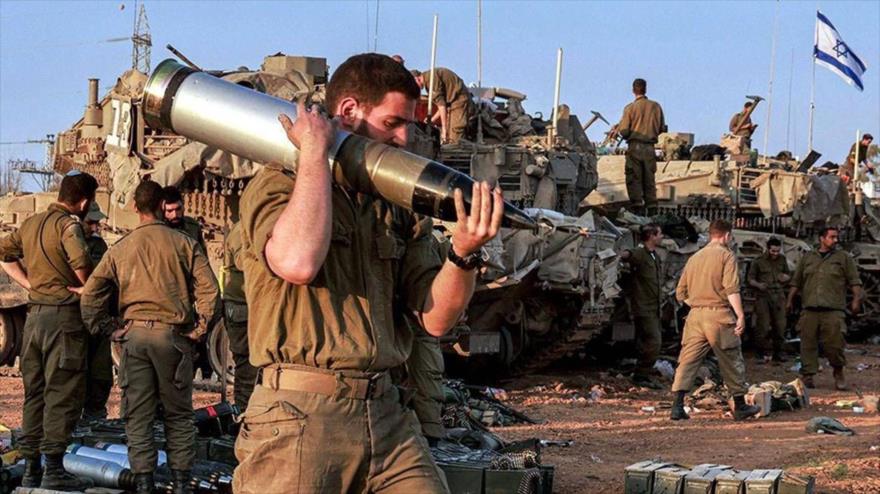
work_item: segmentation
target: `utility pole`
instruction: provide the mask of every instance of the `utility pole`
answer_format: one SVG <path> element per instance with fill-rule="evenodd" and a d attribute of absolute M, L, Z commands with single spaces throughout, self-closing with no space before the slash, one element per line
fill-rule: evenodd
<path fill-rule="evenodd" d="M 132 36 L 132 68 L 149 75 L 151 67 L 151 48 L 152 44 L 150 30 L 144 4 L 140 4 L 140 9 L 135 1 L 135 19 Z"/>
<path fill-rule="evenodd" d="M 13 159 L 7 160 L 6 166 L 6 170 L 10 171 L 14 171 L 20 174 L 31 174 L 42 191 L 48 191 L 52 185 L 55 179 L 55 173 L 52 167 L 55 141 L 55 135 L 49 134 L 43 139 L 29 139 L 25 141 L 9 142 L 2 142 L 1 145 L 38 144 L 46 144 L 46 153 L 45 162 L 41 165 L 34 160 L 26 159 Z"/>

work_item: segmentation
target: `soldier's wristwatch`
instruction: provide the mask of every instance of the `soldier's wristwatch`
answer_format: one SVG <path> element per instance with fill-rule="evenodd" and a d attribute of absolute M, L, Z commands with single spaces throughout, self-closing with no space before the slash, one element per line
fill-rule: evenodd
<path fill-rule="evenodd" d="M 462 257 L 456 254 L 453 248 L 449 247 L 447 256 L 448 260 L 454 264 L 462 270 L 471 271 L 479 267 L 483 264 L 483 258 L 481 250 Z"/>

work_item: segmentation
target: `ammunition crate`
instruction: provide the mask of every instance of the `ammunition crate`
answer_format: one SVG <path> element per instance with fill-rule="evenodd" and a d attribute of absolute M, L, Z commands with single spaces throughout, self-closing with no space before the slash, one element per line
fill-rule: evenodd
<path fill-rule="evenodd" d="M 656 470 L 654 474 L 654 483 L 652 491 L 653 494 L 681 494 L 684 484 L 684 478 L 690 471 L 690 469 L 677 466 L 670 466 Z"/>
<path fill-rule="evenodd" d="M 715 478 L 722 473 L 731 469 L 731 467 L 726 465 L 706 464 L 702 464 L 693 468 L 691 472 L 685 476 L 683 494 L 713 494 L 715 491 Z"/>
<path fill-rule="evenodd" d="M 751 471 L 745 471 L 729 470 L 716 476 L 715 494 L 745 494 L 746 479 L 751 475 Z"/>
<path fill-rule="evenodd" d="M 643 461 L 626 467 L 625 472 L 625 494 L 652 494 L 654 485 L 654 475 L 656 471 L 662 468 L 675 465 L 671 463 L 650 461 Z"/>
<path fill-rule="evenodd" d="M 446 464 L 440 463 L 439 466 L 444 472 L 450 491 L 463 494 L 483 494 L 484 473 L 484 469 L 480 467 Z"/>
<path fill-rule="evenodd" d="M 782 470 L 754 470 L 746 480 L 746 494 L 775 494 L 778 481 L 782 474 Z"/>
<path fill-rule="evenodd" d="M 781 477 L 777 486 L 777 494 L 814 494 L 815 490 L 815 478 L 811 476 L 803 477 L 796 476 L 783 472 Z"/>

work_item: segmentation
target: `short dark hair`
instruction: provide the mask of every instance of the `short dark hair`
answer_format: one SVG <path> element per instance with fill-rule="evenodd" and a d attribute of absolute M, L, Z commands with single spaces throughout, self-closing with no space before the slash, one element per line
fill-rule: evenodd
<path fill-rule="evenodd" d="M 362 105 L 369 109 L 381 103 L 387 94 L 393 92 L 400 92 L 413 101 L 420 97 L 421 90 L 414 78 L 402 65 L 386 55 L 371 53 L 365 53 L 350 57 L 337 68 L 332 75 L 326 89 L 326 107 L 329 113 L 334 116 L 338 102 L 347 97 L 353 97 Z"/>
<path fill-rule="evenodd" d="M 78 203 L 84 199 L 94 200 L 98 186 L 98 182 L 92 175 L 82 172 L 68 174 L 62 179 L 57 199 L 64 204 L 73 205 Z"/>
<path fill-rule="evenodd" d="M 651 237 L 655 235 L 660 232 L 660 227 L 657 225 L 652 223 L 650 224 L 646 224 L 641 226 L 639 230 L 639 237 L 642 242 L 647 241 Z"/>
<path fill-rule="evenodd" d="M 749 101 L 744 104 L 744 108 L 749 108 L 753 106 L 753 102 Z"/>
<path fill-rule="evenodd" d="M 834 226 L 824 226 L 826 227 L 822 227 L 819 231 L 819 238 L 825 237 L 828 233 L 828 232 L 833 230 L 834 231 L 839 233 L 839 228 Z"/>
<path fill-rule="evenodd" d="M 646 80 L 641 78 L 637 78 L 633 81 L 632 86 L 633 92 L 638 95 L 646 95 L 647 84 Z"/>
<path fill-rule="evenodd" d="M 724 219 L 715 219 L 710 223 L 709 230 L 710 236 L 714 238 L 722 236 L 732 231 L 732 226 L 730 222 Z"/>
<path fill-rule="evenodd" d="M 151 180 L 144 180 L 136 187 L 134 195 L 137 212 L 155 214 L 159 212 L 165 195 L 164 190 L 159 184 Z"/>
<path fill-rule="evenodd" d="M 177 187 L 173 186 L 167 186 L 161 189 L 162 200 L 163 200 L 167 203 L 171 203 L 182 202 L 183 198 L 181 193 Z"/>
<path fill-rule="evenodd" d="M 768 249 L 773 246 L 777 246 L 781 247 L 782 243 L 780 239 L 776 237 L 771 237 L 767 240 L 767 244 Z"/>
<path fill-rule="evenodd" d="M 871 134 L 867 133 L 862 136 L 862 139 L 867 139 L 873 141 L 873 137 Z"/>

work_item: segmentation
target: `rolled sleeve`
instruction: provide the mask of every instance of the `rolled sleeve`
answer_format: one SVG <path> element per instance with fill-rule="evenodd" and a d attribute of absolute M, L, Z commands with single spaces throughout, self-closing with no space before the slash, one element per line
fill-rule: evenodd
<path fill-rule="evenodd" d="M 261 172 L 267 174 L 260 182 L 255 194 L 242 198 L 241 217 L 242 233 L 248 237 L 250 254 L 258 258 L 268 271 L 274 275 L 265 256 L 265 249 L 275 225 L 288 202 L 294 185 L 294 180 L 280 171 L 267 169 Z"/>
<path fill-rule="evenodd" d="M 415 222 L 406 245 L 406 249 L 401 266 L 400 290 L 406 307 L 415 312 L 422 312 L 433 282 L 443 263 L 439 248 L 432 234 L 432 222 L 430 218 L 424 217 L 415 217 Z"/>
<path fill-rule="evenodd" d="M 16 230 L 0 238 L 0 258 L 5 262 L 15 262 L 23 257 L 23 253 L 22 240 L 19 231 Z"/>
<path fill-rule="evenodd" d="M 676 287 L 676 297 L 677 301 L 682 303 L 686 301 L 689 295 L 688 291 L 687 270 L 686 266 L 679 279 L 678 283 Z"/>
<path fill-rule="evenodd" d="M 724 296 L 728 296 L 740 293 L 740 278 L 737 263 L 735 256 L 731 253 L 726 256 L 724 260 L 722 275 L 722 288 Z"/>
<path fill-rule="evenodd" d="M 94 335 L 108 335 L 117 329 L 117 321 L 111 314 L 111 309 L 110 305 L 117 286 L 114 262 L 110 255 L 106 255 L 91 274 L 84 288 L 80 303 L 82 319 L 88 331 Z"/>
<path fill-rule="evenodd" d="M 71 269 L 76 270 L 93 268 L 91 257 L 88 252 L 88 248 L 83 230 L 81 224 L 77 222 L 72 222 L 62 231 L 61 240 L 62 246 L 68 259 Z"/>

